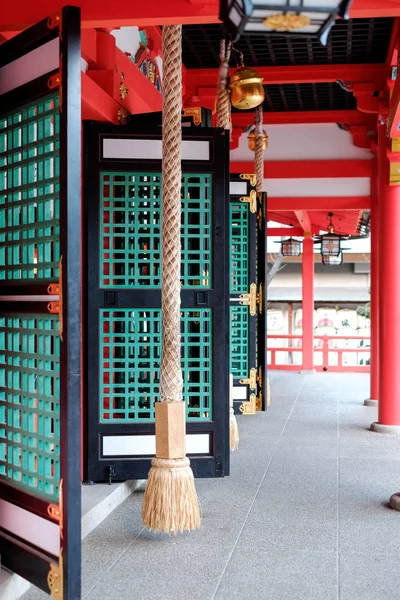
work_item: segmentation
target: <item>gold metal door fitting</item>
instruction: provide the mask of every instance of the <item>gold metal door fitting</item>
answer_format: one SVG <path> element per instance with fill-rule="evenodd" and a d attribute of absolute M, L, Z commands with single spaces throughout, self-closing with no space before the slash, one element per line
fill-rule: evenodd
<path fill-rule="evenodd" d="M 256 381 L 259 387 L 262 388 L 263 384 L 263 370 L 261 366 L 259 366 L 258 369 L 257 378 L 256 376 Z"/>
<path fill-rule="evenodd" d="M 247 203 L 249 204 L 249 208 L 250 212 L 254 214 L 255 213 L 257 212 L 257 195 L 255 190 L 251 190 L 249 196 L 244 196 L 240 198 L 240 202 Z"/>
<path fill-rule="evenodd" d="M 257 294 L 257 287 L 255 283 L 252 283 L 248 294 L 242 294 L 239 296 L 241 300 L 239 304 L 249 306 L 249 311 L 251 316 L 256 316 L 257 312 L 257 304 L 258 306 L 258 310 L 261 315 L 262 311 L 262 304 L 263 300 L 262 291 L 262 284 L 259 285 L 259 290 Z"/>
<path fill-rule="evenodd" d="M 243 385 L 248 385 L 252 391 L 256 390 L 257 371 L 255 368 L 251 368 L 249 373 L 249 377 L 244 379 L 239 379 L 239 383 Z"/>
<path fill-rule="evenodd" d="M 257 408 L 257 398 L 255 394 L 251 394 L 249 400 L 245 402 L 242 403 L 239 408 L 240 412 L 244 415 L 252 415 L 256 414 Z"/>
<path fill-rule="evenodd" d="M 53 599 L 58 600 L 63 600 L 63 562 L 62 549 L 59 558 L 59 564 L 50 563 L 50 567 L 47 578 L 47 582 L 49 589 L 50 594 Z"/>
<path fill-rule="evenodd" d="M 49 284 L 47 291 L 49 295 L 58 295 L 60 300 L 53 302 L 49 302 L 47 306 L 49 313 L 54 314 L 59 314 L 59 336 L 61 341 L 63 341 L 63 302 L 62 279 L 62 255 L 59 262 L 59 283 L 55 284 Z"/>
<path fill-rule="evenodd" d="M 251 186 L 254 187 L 256 186 L 256 175 L 254 174 L 240 174 L 240 179 L 249 181 Z"/>
<path fill-rule="evenodd" d="M 186 107 L 182 109 L 182 117 L 192 117 L 193 122 L 195 126 L 197 126 L 201 125 L 201 121 L 202 109 L 199 105 L 198 107 Z"/>

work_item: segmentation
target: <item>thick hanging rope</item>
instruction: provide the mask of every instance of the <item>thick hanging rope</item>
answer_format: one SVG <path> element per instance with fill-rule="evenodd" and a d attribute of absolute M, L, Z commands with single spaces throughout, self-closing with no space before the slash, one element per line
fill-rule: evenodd
<path fill-rule="evenodd" d="M 255 163 L 256 185 L 256 192 L 260 194 L 263 190 L 264 168 L 264 160 L 263 137 L 263 111 L 262 104 L 256 108 L 255 115 Z"/>
<path fill-rule="evenodd" d="M 180 300 L 181 244 L 180 239 L 181 217 L 181 112 L 182 96 L 181 25 L 163 26 L 162 36 L 163 52 L 163 145 L 162 172 L 162 351 L 160 375 L 160 402 L 156 402 L 156 456 L 152 461 L 143 503 L 142 518 L 145 525 L 154 530 L 169 533 L 197 529 L 200 525 L 200 512 L 193 474 L 185 448 L 185 404 L 182 400 L 181 342 L 180 323 Z"/>
<path fill-rule="evenodd" d="M 217 126 L 230 131 L 232 130 L 231 116 L 231 109 L 230 94 L 228 86 L 229 70 L 229 63 L 231 52 L 232 44 L 224 39 L 222 39 L 220 43 L 220 61 L 219 76 L 217 94 L 217 103 L 216 107 L 217 119 Z"/>
<path fill-rule="evenodd" d="M 232 46 L 231 42 L 222 39 L 220 43 L 220 63 L 218 84 L 217 93 L 217 103 L 216 107 L 217 119 L 217 126 L 230 131 L 232 130 L 230 93 L 228 88 L 229 64 Z M 230 435 L 230 450 L 233 451 L 237 449 L 239 445 L 239 432 L 236 418 L 234 414 L 233 405 L 233 378 L 230 374 L 229 397 L 229 413 Z"/>
<path fill-rule="evenodd" d="M 263 190 L 264 168 L 263 131 L 263 111 L 262 104 L 256 108 L 255 123 L 255 163 L 256 185 L 256 192 L 260 194 Z M 268 378 L 266 384 L 266 398 L 267 406 L 270 406 L 270 384 Z"/>

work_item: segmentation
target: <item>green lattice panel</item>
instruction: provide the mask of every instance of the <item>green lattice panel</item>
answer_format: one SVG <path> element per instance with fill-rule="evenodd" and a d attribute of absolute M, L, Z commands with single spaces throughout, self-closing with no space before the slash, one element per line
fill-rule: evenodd
<path fill-rule="evenodd" d="M 100 333 L 101 337 L 100 350 L 100 421 L 107 423 L 118 421 L 135 422 L 154 422 L 154 403 L 159 400 L 159 373 L 161 354 L 161 309 L 101 309 L 100 314 Z M 187 419 L 191 421 L 206 421 L 212 419 L 212 318 L 210 309 L 201 309 L 194 311 L 190 309 L 181 309 L 182 365 L 184 383 L 183 396 L 187 404 Z"/>
<path fill-rule="evenodd" d="M 159 288 L 161 284 L 161 175 L 157 173 L 113 173 L 101 173 L 100 262 L 100 276 L 101 286 L 107 288 L 122 288 L 135 287 Z M 183 288 L 199 287 L 208 289 L 211 285 L 212 233 L 212 175 L 185 174 L 182 178 L 182 206 L 181 233 L 182 255 L 181 279 Z"/>
<path fill-rule="evenodd" d="M 231 327 L 230 334 L 230 371 L 234 378 L 244 378 L 248 377 L 249 370 L 248 353 L 249 342 L 248 337 L 248 327 L 249 311 L 247 306 L 235 305 L 231 305 L 230 310 Z"/>
<path fill-rule="evenodd" d="M 58 333 L 58 316 L 46 315 L 26 315 L 8 314 L 0 317 L 0 475 L 29 491 L 43 497 L 58 500 L 58 490 L 60 475 L 60 432 L 59 415 L 60 381 L 59 377 L 60 363 L 60 343 Z"/>
<path fill-rule="evenodd" d="M 231 294 L 235 294 L 248 293 L 249 286 L 248 275 L 248 263 L 249 259 L 248 252 L 248 227 L 248 205 L 241 203 L 231 203 L 230 206 L 230 289 Z"/>
<path fill-rule="evenodd" d="M 0 280 L 56 280 L 58 276 L 58 263 L 60 258 L 59 227 L 60 210 L 59 191 L 59 93 L 53 93 L 21 107 L 6 115 L 0 116 Z"/>

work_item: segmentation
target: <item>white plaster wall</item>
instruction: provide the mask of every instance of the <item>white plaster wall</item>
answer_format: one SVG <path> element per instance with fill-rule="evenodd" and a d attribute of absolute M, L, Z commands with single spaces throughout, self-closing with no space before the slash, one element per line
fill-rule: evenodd
<path fill-rule="evenodd" d="M 334 122 L 325 124 L 298 124 L 276 125 L 265 125 L 264 128 L 267 132 L 269 137 L 269 144 L 265 154 L 265 160 L 271 161 L 278 160 L 303 160 L 344 159 L 372 159 L 373 155 L 369 150 L 354 147 L 352 135 L 348 132 L 341 130 Z M 240 137 L 239 147 L 231 152 L 231 161 L 250 161 L 254 159 L 254 153 L 248 149 L 247 140 L 247 132 Z M 263 117 L 268 120 L 268 113 Z"/>
<path fill-rule="evenodd" d="M 127 52 L 134 56 L 139 48 L 140 38 L 139 28 L 135 26 L 130 27 L 122 27 L 119 29 L 114 30 L 110 33 L 115 37 L 117 47 L 124 52 Z"/>
<path fill-rule="evenodd" d="M 334 197 L 363 196 L 369 196 L 371 192 L 370 178 L 315 178 L 313 179 L 264 179 L 263 190 L 273 197 Z"/>

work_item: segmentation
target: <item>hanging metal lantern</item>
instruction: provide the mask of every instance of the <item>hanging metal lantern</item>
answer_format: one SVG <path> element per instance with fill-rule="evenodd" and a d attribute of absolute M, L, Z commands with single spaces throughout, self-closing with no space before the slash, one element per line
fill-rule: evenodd
<path fill-rule="evenodd" d="M 338 257 L 341 252 L 341 242 L 342 236 L 335 234 L 335 230 L 333 225 L 332 220 L 333 213 L 328 213 L 329 221 L 327 229 L 328 233 L 320 237 L 321 247 L 321 254 L 324 258 L 324 256 Z"/>
<path fill-rule="evenodd" d="M 331 266 L 340 266 L 343 262 L 343 256 L 342 252 L 337 256 L 327 255 L 323 255 L 322 258 L 322 262 L 324 265 Z"/>
<path fill-rule="evenodd" d="M 302 244 L 301 240 L 299 240 L 292 238 L 285 239 L 280 242 L 275 242 L 281 244 L 281 254 L 286 257 L 289 256 L 300 256 L 302 253 Z"/>
<path fill-rule="evenodd" d="M 255 152 L 256 146 L 256 136 L 254 128 L 249 134 L 248 137 L 248 147 L 251 151 Z M 267 149 L 268 145 L 268 137 L 267 133 L 264 129 L 263 132 L 263 148 L 264 152 Z"/>
<path fill-rule="evenodd" d="M 225 24 L 228 31 L 232 36 L 234 40 L 238 39 L 242 33 L 253 33 L 279 36 L 286 35 L 297 37 L 306 37 L 319 39 L 322 45 L 326 45 L 330 30 L 338 16 L 348 20 L 348 12 L 352 0 L 298 0 L 294 2 L 290 0 L 220 0 L 220 18 Z"/>
<path fill-rule="evenodd" d="M 255 108 L 264 102 L 265 94 L 262 83 L 263 79 L 256 70 L 241 65 L 230 77 L 229 89 L 231 90 L 231 102 L 234 107 L 241 110 L 247 110 Z"/>

